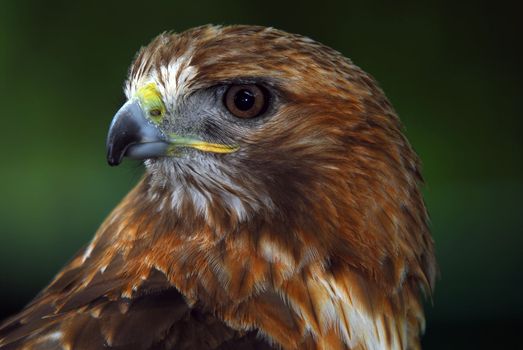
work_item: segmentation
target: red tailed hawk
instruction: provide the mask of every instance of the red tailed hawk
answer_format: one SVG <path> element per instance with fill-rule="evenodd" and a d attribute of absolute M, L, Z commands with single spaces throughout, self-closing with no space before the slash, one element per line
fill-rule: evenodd
<path fill-rule="evenodd" d="M 125 86 L 127 101 L 114 117 L 107 140 L 108 162 L 117 166 L 124 157 L 145 160 L 145 176 L 105 220 L 93 239 L 26 308 L 0 325 L 0 349 L 62 349 L 67 350 L 128 349 L 417 349 L 425 325 L 421 299 L 432 291 L 436 272 L 434 250 L 420 188 L 421 178 L 419 160 L 403 134 L 400 120 L 374 80 L 340 53 L 310 39 L 271 28 L 248 26 L 203 26 L 179 34 L 163 33 L 138 52 Z"/>

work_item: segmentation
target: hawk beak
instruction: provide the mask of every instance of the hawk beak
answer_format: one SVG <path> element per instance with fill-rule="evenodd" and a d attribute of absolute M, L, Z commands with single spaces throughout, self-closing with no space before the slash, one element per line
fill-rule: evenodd
<path fill-rule="evenodd" d="M 107 150 L 107 160 L 110 166 L 114 166 L 120 164 L 124 156 L 134 159 L 141 160 L 159 157 L 166 155 L 169 147 L 169 142 L 158 128 L 150 121 L 146 117 L 137 99 L 133 99 L 126 102 L 116 114 L 113 119 L 108 133 L 106 146 Z"/>

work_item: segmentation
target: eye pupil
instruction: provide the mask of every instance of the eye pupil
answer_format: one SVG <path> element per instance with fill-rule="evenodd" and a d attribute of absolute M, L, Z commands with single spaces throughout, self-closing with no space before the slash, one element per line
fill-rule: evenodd
<path fill-rule="evenodd" d="M 242 89 L 235 94 L 234 99 L 234 103 L 237 108 L 242 111 L 246 111 L 250 109 L 254 106 L 255 102 L 255 98 L 254 94 L 250 91 L 245 89 Z"/>

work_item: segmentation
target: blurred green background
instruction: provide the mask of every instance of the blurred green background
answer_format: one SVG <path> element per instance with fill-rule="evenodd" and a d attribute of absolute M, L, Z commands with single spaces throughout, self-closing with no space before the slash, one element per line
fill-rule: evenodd
<path fill-rule="evenodd" d="M 518 22 L 519 12 L 498 1 L 492 4 L 436 1 L 428 2 L 340 2 L 288 3 L 281 1 L 122 1 L 118 2 L 26 1 L 0 1 L 0 108 L 2 160 L 0 174 L 0 319 L 16 311 L 29 301 L 82 245 L 88 241 L 102 220 L 141 176 L 141 166 L 128 162 L 117 168 L 106 166 L 104 144 L 110 119 L 123 101 L 122 84 L 135 51 L 163 30 L 181 30 L 206 23 L 227 24 L 239 23 L 267 25 L 309 36 L 339 50 L 371 74 L 380 82 L 406 126 L 407 135 L 423 160 L 426 180 L 425 195 L 431 216 L 441 273 L 432 305 L 428 305 L 428 326 L 424 344 L 426 349 L 501 348 L 515 339 L 522 325 L 523 248 L 522 105 L 522 55 L 517 50 L 522 37 Z"/>

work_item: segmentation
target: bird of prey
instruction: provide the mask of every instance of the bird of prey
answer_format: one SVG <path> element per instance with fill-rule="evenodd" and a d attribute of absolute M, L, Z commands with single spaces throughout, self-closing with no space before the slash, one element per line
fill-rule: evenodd
<path fill-rule="evenodd" d="M 127 101 L 114 117 L 107 137 L 107 157 L 110 165 L 117 165 L 125 158 L 144 160 L 146 174 L 103 223 L 90 243 L 80 251 L 30 304 L 0 326 L 0 349 L 65 349 L 418 349 L 425 325 L 422 300 L 431 295 L 437 270 L 426 210 L 421 193 L 420 161 L 403 133 L 399 119 L 376 81 L 338 52 L 308 38 L 265 27 L 208 25 L 179 33 L 162 33 L 138 52 L 125 85 Z"/>

